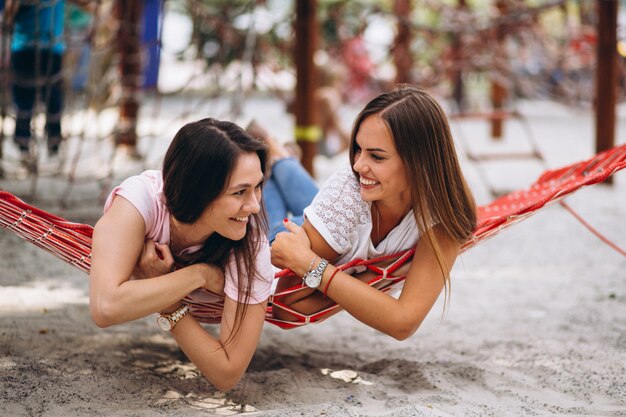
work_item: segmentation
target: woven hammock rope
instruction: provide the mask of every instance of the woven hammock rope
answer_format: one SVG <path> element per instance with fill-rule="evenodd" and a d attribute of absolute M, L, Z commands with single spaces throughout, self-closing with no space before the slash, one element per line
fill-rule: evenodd
<path fill-rule="evenodd" d="M 559 200 L 583 187 L 601 182 L 617 171 L 626 168 L 626 143 L 598 154 L 587 160 L 544 172 L 530 188 L 505 195 L 484 206 L 478 207 L 478 223 L 472 238 L 462 246 L 462 251 L 466 250 L 506 228 L 530 216 L 540 209 Z M 0 226 L 10 230 L 29 242 L 47 251 L 88 274 L 91 266 L 91 240 L 93 229 L 90 225 L 71 222 L 27 204 L 7 191 L 0 191 Z M 400 289 L 405 278 L 402 274 L 394 275 L 413 255 L 414 249 L 370 260 L 357 259 L 338 267 L 347 272 L 353 274 L 369 270 L 377 275 L 368 283 L 384 292 Z M 286 329 L 322 321 L 341 308 L 335 304 L 313 314 L 302 314 L 292 310 L 281 301 L 284 296 L 306 289 L 301 283 L 293 287 L 271 295 L 266 316 L 266 321 Z M 206 304 L 192 304 L 192 312 L 199 321 L 214 323 L 219 321 L 223 302 Z M 275 319 L 272 315 L 273 308 L 280 308 L 293 314 L 297 319 L 289 321 Z M 276 278 L 293 274 L 288 269 L 276 273 Z"/>

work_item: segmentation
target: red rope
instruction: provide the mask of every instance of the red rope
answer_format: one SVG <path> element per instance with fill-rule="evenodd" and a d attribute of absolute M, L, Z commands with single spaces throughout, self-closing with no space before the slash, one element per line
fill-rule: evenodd
<path fill-rule="evenodd" d="M 626 257 L 626 251 L 622 249 L 613 242 L 603 235 L 593 227 L 586 221 L 564 201 L 560 201 L 560 205 L 564 208 L 571 214 L 585 227 L 593 234 L 610 247 L 623 256 Z"/>
<path fill-rule="evenodd" d="M 550 203 L 558 201 L 582 187 L 601 182 L 618 170 L 626 169 L 626 143 L 584 161 L 546 172 L 529 188 L 511 193 L 479 208 L 478 225 L 471 240 L 463 246 L 464 250 L 533 214 L 539 209 Z M 88 273 L 91 266 L 91 226 L 70 222 L 29 205 L 7 192 L 0 190 L 0 226 L 8 229 L 30 242 L 48 251 L 69 263 Z M 405 275 L 394 275 L 400 266 L 412 257 L 414 249 L 404 252 L 367 260 L 354 260 L 340 267 L 344 271 L 349 269 L 360 272 L 368 269 L 378 275 L 367 284 L 374 285 L 383 292 L 388 292 L 401 288 Z M 272 295 L 266 316 L 267 321 L 284 328 L 291 328 L 321 321 L 341 307 L 336 304 L 314 314 L 302 314 L 295 312 L 281 301 L 285 295 L 302 290 L 302 282 L 295 286 Z M 197 314 L 210 322 L 218 319 L 221 307 L 212 302 L 199 301 L 193 305 Z M 600 239 L 625 257 L 626 252 L 598 232 L 568 206 L 561 203 L 571 214 Z M 285 310 L 295 315 L 293 321 L 279 320 L 272 317 L 274 308 Z M 276 274 L 276 278 L 292 274 L 288 269 Z M 383 269 L 378 262 L 396 259 Z"/>

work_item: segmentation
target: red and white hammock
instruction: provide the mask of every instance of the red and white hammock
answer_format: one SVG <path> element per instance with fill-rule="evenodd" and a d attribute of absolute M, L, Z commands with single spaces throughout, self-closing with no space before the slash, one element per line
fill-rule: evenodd
<path fill-rule="evenodd" d="M 478 224 L 471 239 L 463 247 L 464 251 L 471 247 L 535 213 L 539 209 L 557 201 L 583 187 L 601 182 L 614 173 L 626 167 L 626 144 L 598 154 L 590 159 L 561 168 L 544 172 L 530 188 L 505 195 L 488 204 L 478 208 Z M 93 229 L 90 225 L 74 223 L 29 205 L 8 192 L 0 191 L 0 226 L 12 231 L 21 237 L 88 274 L 91 266 L 91 238 Z M 339 267 L 352 274 L 367 270 L 373 271 L 377 276 L 368 283 L 385 292 L 396 290 L 402 286 L 405 276 L 393 274 L 413 256 L 414 249 L 380 258 L 365 260 L 357 259 Z M 301 284 L 271 295 L 265 320 L 285 329 L 321 321 L 341 308 L 336 304 L 314 314 L 306 315 L 293 311 L 281 301 L 284 296 L 303 289 Z M 213 322 L 219 319 L 222 303 L 202 305 L 192 305 L 192 312 L 200 321 Z M 292 313 L 296 318 L 291 321 L 274 319 L 271 312 L 275 307 Z M 276 274 L 276 278 L 291 274 L 290 270 L 284 270 Z"/>

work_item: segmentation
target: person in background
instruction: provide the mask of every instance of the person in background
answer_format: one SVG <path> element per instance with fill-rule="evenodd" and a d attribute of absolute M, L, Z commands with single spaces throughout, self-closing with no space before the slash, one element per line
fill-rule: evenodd
<path fill-rule="evenodd" d="M 13 100 L 16 111 L 16 122 L 14 140 L 19 149 L 23 160 L 28 160 L 31 154 L 32 140 L 31 122 L 35 106 L 38 101 L 44 104 L 46 116 L 45 130 L 49 156 L 57 156 L 62 139 L 61 121 L 64 98 L 62 68 L 65 48 L 64 33 L 64 20 L 65 0 L 40 1 L 6 0 L 5 23 L 12 27 L 11 58 Z"/>
<path fill-rule="evenodd" d="M 340 65 L 336 64 L 331 67 L 329 62 L 325 65 L 318 65 L 319 85 L 315 91 L 314 98 L 314 105 L 317 110 L 318 122 L 322 131 L 322 136 L 320 142 L 320 153 L 327 156 L 333 156 L 348 149 L 350 140 L 348 132 L 343 127 L 340 117 L 340 111 L 342 103 L 342 99 L 340 85 L 345 79 L 345 71 Z"/>

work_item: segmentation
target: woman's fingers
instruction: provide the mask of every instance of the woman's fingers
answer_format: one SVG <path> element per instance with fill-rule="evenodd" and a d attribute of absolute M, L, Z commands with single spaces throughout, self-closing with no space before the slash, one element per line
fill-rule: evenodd
<path fill-rule="evenodd" d="M 173 262 L 173 255 L 169 245 L 165 244 L 158 244 L 157 247 L 161 255 L 162 259 L 167 261 L 172 260 Z"/>
<path fill-rule="evenodd" d="M 146 239 L 142 253 L 137 262 L 134 273 L 136 278 L 151 278 L 171 272 L 175 263 L 171 251 L 167 245 L 159 244 L 150 239 Z"/>
<path fill-rule="evenodd" d="M 289 231 L 296 234 L 304 233 L 304 230 L 300 226 L 293 222 L 287 219 L 284 219 L 283 221 L 286 228 Z"/>
<path fill-rule="evenodd" d="M 165 244 L 157 244 L 156 246 L 157 252 L 157 254 L 159 257 L 165 264 L 170 270 L 174 265 L 175 261 L 169 245 Z"/>
<path fill-rule="evenodd" d="M 224 271 L 220 268 L 214 265 L 208 264 L 198 264 L 205 267 L 205 278 L 206 282 L 204 288 L 214 293 L 219 294 L 224 294 L 225 276 Z"/>
<path fill-rule="evenodd" d="M 288 268 L 293 270 L 304 262 L 310 262 L 311 244 L 305 230 L 293 222 L 285 223 L 288 231 L 277 234 L 271 248 L 271 260 L 272 264 L 280 268 Z"/>

